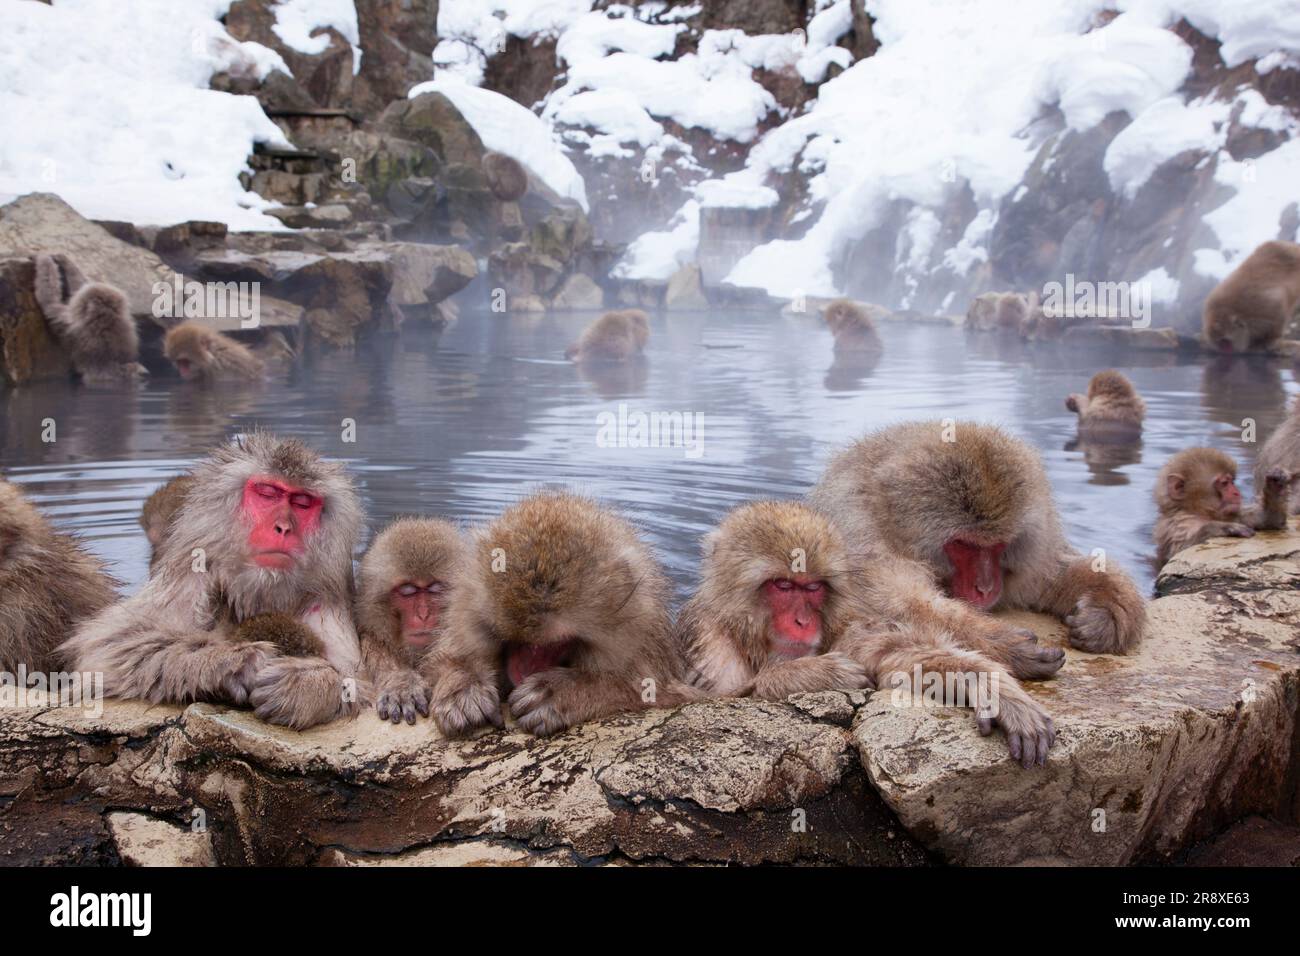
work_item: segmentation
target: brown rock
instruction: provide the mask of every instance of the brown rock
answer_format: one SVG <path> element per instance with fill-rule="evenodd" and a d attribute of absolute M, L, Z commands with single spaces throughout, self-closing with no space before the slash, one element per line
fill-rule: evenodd
<path fill-rule="evenodd" d="M 9 386 L 47 379 L 67 379 L 72 373 L 72 365 L 51 331 L 33 294 L 34 270 L 33 260 L 28 258 L 0 258 L 0 376 Z"/>

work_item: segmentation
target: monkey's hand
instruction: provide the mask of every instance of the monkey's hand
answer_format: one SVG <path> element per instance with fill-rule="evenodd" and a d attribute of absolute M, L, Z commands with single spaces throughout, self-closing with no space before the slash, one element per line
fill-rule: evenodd
<path fill-rule="evenodd" d="M 268 642 L 256 641 L 255 642 L 234 644 L 224 643 L 219 652 L 221 656 L 216 665 L 224 673 L 220 681 L 222 689 L 234 705 L 242 706 L 247 703 L 256 683 L 257 675 L 278 652 L 274 645 Z"/>
<path fill-rule="evenodd" d="M 405 719 L 408 725 L 416 724 L 416 713 L 424 717 L 429 717 L 430 686 L 419 673 L 410 668 L 398 668 L 390 671 L 376 681 L 377 713 L 381 720 L 389 720 L 396 725 Z"/>
<path fill-rule="evenodd" d="M 1045 766 L 1048 751 L 1055 741 L 1056 733 L 1053 721 L 1044 709 L 1035 702 L 1021 688 L 1003 681 L 992 707 L 977 710 L 977 725 L 981 735 L 988 736 L 995 725 L 1003 728 L 1011 757 L 1027 769 L 1036 765 Z"/>
<path fill-rule="evenodd" d="M 471 671 L 452 665 L 439 674 L 432 693 L 430 707 L 432 714 L 444 736 L 456 737 L 489 723 L 497 727 L 503 726 L 498 689 L 494 684 L 484 680 Z"/>
<path fill-rule="evenodd" d="M 259 671 L 249 699 L 258 717 L 268 722 L 300 730 L 330 721 L 346 712 L 358 710 L 355 694 L 349 694 L 349 683 L 333 665 L 320 657 L 281 657 L 274 659 Z"/>
<path fill-rule="evenodd" d="M 1037 635 L 1028 629 L 1016 628 L 1012 630 L 1012 641 L 1007 648 L 1006 662 L 1013 676 L 1019 679 L 1034 680 L 1043 680 L 1052 677 L 1065 663 L 1065 654 L 1062 649 L 1039 644 Z"/>
<path fill-rule="evenodd" d="M 513 690 L 508 699 L 508 704 L 515 721 L 521 729 L 537 736 L 548 736 L 563 730 L 577 722 L 572 715 L 566 713 L 562 700 L 562 690 L 573 681 L 570 674 L 565 668 L 552 668 L 531 675 Z"/>
<path fill-rule="evenodd" d="M 1282 468 L 1275 468 L 1268 471 L 1265 475 L 1265 482 L 1266 490 L 1276 493 L 1281 493 L 1291 483 L 1300 477 L 1300 471 L 1292 473 Z"/>
<path fill-rule="evenodd" d="M 1099 576 L 1097 582 L 1078 597 L 1071 612 L 1064 618 L 1071 647 L 1091 653 L 1126 653 L 1141 640 L 1146 620 L 1145 602 L 1133 583 L 1123 575 L 1109 574 Z"/>
<path fill-rule="evenodd" d="M 1253 537 L 1255 533 L 1254 529 L 1243 523 L 1225 522 L 1216 526 L 1216 532 L 1218 536 L 1238 537 L 1245 538 Z"/>

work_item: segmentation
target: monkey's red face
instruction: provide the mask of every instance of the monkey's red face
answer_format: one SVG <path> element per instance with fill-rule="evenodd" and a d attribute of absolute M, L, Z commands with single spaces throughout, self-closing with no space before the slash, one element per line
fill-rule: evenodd
<path fill-rule="evenodd" d="M 774 634 L 772 652 L 781 658 L 797 658 L 816 653 L 821 641 L 821 615 L 828 591 L 823 581 L 794 578 L 770 579 L 762 585 L 761 593 L 770 611 Z"/>
<path fill-rule="evenodd" d="M 418 651 L 427 648 L 435 636 L 443 605 L 445 587 L 442 581 L 431 580 L 404 581 L 392 589 L 391 596 L 392 606 L 399 616 L 404 641 L 408 647 Z"/>
<path fill-rule="evenodd" d="M 243 492 L 242 511 L 252 526 L 247 539 L 251 561 L 261 567 L 274 570 L 290 570 L 304 549 L 306 542 L 319 528 L 324 499 L 273 476 L 255 476 L 247 481 Z"/>
<path fill-rule="evenodd" d="M 1219 512 L 1224 517 L 1233 517 L 1239 514 L 1242 500 L 1240 492 L 1236 485 L 1234 476 L 1226 473 L 1221 473 L 1214 477 L 1213 485 L 1220 502 Z"/>
<path fill-rule="evenodd" d="M 1004 543 L 984 544 L 961 538 L 952 538 L 943 547 L 953 569 L 948 584 L 951 595 L 982 609 L 988 609 L 994 606 L 1000 598 L 1003 587 L 1003 578 L 1000 560 L 1005 547 Z"/>

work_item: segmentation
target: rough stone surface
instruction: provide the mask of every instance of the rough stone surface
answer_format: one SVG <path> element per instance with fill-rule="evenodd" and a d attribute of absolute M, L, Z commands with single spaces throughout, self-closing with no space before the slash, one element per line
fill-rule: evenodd
<path fill-rule="evenodd" d="M 508 730 L 448 744 L 431 722 L 393 728 L 370 714 L 300 734 L 263 724 L 249 714 L 207 704 L 182 709 L 111 701 L 98 719 L 70 710 L 0 710 L 0 860 L 11 863 L 97 859 L 110 862 L 171 858 L 207 862 L 206 846 L 190 832 L 196 810 L 202 810 L 213 857 L 219 863 L 397 862 L 406 864 L 653 862 L 843 862 L 919 865 L 927 859 L 868 789 L 846 725 L 861 697 L 830 692 L 775 704 L 728 701 L 704 702 L 674 712 L 654 711 L 589 724 L 545 741 Z M 36 819 L 51 821 L 39 838 L 30 826 L 10 826 Z M 79 807 L 78 816 L 64 820 L 66 806 Z"/>
<path fill-rule="evenodd" d="M 979 738 L 969 711 L 894 707 L 888 691 L 799 695 L 784 701 L 718 700 L 592 722 L 550 739 L 535 739 L 509 728 L 450 743 L 430 721 L 394 728 L 372 714 L 299 733 L 263 724 L 247 712 L 203 703 L 183 708 L 110 701 L 99 715 L 66 708 L 0 709 L 0 863 L 124 863 L 502 865 L 838 863 L 916 865 L 939 861 L 964 864 L 1192 862 L 1262 855 L 1278 832 L 1290 839 L 1300 818 L 1297 713 L 1300 708 L 1300 534 L 1299 530 L 1208 543 L 1180 554 L 1160 576 L 1147 640 L 1130 658 L 1067 653 L 1067 664 L 1055 680 L 1027 686 L 1055 715 L 1060 735 L 1045 768 L 1026 771 L 1009 760 L 1000 734 Z M 1064 646 L 1063 628 L 1039 615 L 1017 614 L 1046 641 Z M 1269 857 L 1282 865 L 1295 859 L 1287 843 Z"/>
<path fill-rule="evenodd" d="M 1300 576 L 1296 565 L 1300 533 L 1261 533 L 1249 540 L 1221 539 L 1184 552 L 1166 566 L 1157 586 L 1163 595 L 1149 605 L 1150 630 L 1137 653 L 1127 657 L 1082 654 L 1067 647 L 1063 626 L 1034 615 L 1013 615 L 1036 629 L 1046 643 L 1065 648 L 1068 662 L 1053 681 L 1024 685 L 1053 715 L 1060 733 L 1045 768 L 1025 772 L 1007 759 L 1002 737 L 977 738 L 970 715 L 952 710 L 892 706 L 888 693 L 876 693 L 855 718 L 854 732 L 871 781 L 910 832 L 948 862 L 967 864 L 1120 864 L 1166 860 L 1234 820 L 1251 813 L 1280 813 L 1294 820 L 1296 795 L 1297 710 L 1300 705 Z"/>
<path fill-rule="evenodd" d="M 703 291 L 700 266 L 693 264 L 688 264 L 681 267 L 668 281 L 664 296 L 664 307 L 669 311 L 704 311 L 709 310 L 710 304 Z"/>
<path fill-rule="evenodd" d="M 565 279 L 552 298 L 551 308 L 558 311 L 590 311 L 599 310 L 603 307 L 604 295 L 600 287 L 589 277 L 582 273 L 574 273 Z"/>
<path fill-rule="evenodd" d="M 71 374 L 72 366 L 57 340 L 52 334 L 33 293 L 34 263 L 31 258 L 0 258 L 0 379 L 13 386 L 39 380 L 65 378 Z"/>
<path fill-rule="evenodd" d="M 152 288 L 156 281 L 172 281 L 172 271 L 154 252 L 118 239 L 105 229 L 83 217 L 59 197 L 52 194 L 33 193 L 0 207 L 0 257 L 29 257 L 38 252 L 61 252 L 70 256 L 89 280 L 111 283 L 121 289 L 127 297 L 132 313 L 138 317 L 151 316 L 153 299 Z"/>

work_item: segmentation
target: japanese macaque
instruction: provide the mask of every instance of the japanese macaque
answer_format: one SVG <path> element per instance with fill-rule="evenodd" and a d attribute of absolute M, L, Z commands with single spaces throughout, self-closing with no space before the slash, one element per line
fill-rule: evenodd
<path fill-rule="evenodd" d="M 831 648 L 850 625 L 846 592 L 852 572 L 840 536 L 824 516 L 798 502 L 758 502 L 737 507 L 705 538 L 699 588 L 678 615 L 677 635 L 687 654 L 694 684 L 717 696 L 752 696 L 775 700 L 800 692 L 868 687 L 871 683 L 862 665 L 846 654 Z"/>
<path fill-rule="evenodd" d="M 1081 438 L 1102 441 L 1132 441 L 1140 437 L 1145 411 L 1145 404 L 1128 378 L 1116 370 L 1105 370 L 1095 374 L 1090 380 L 1087 395 L 1071 394 L 1065 400 L 1066 408 L 1078 414 L 1078 430 Z"/>
<path fill-rule="evenodd" d="M 892 426 L 868 435 L 834 457 L 810 499 L 839 525 L 851 548 L 870 548 L 925 564 L 934 582 L 954 596 L 981 610 L 1008 607 L 1040 611 L 1064 619 L 1072 647 L 1095 653 L 1125 653 L 1138 643 L 1145 625 L 1145 603 L 1131 579 L 1116 568 L 1107 568 L 1104 556 L 1082 557 L 1066 543 L 1041 461 L 1029 446 L 994 427 L 975 423 L 918 422 Z"/>
<path fill-rule="evenodd" d="M 184 379 L 202 381 L 240 379 L 254 381 L 262 379 L 266 374 L 268 362 L 292 357 L 293 350 L 279 333 L 269 336 L 264 346 L 255 351 L 232 338 L 193 320 L 180 323 L 167 331 L 163 344 L 164 354 Z"/>
<path fill-rule="evenodd" d="M 874 323 L 866 309 L 851 300 L 841 298 L 828 303 L 823 310 L 823 316 L 834 338 L 835 351 L 862 352 L 878 351 L 883 347 Z"/>
<path fill-rule="evenodd" d="M 124 295 L 118 288 L 102 283 L 89 283 L 76 265 L 65 255 L 51 256 L 42 254 L 35 257 L 35 297 L 48 323 L 70 356 L 75 371 L 86 382 L 103 382 L 133 380 L 147 373 L 138 362 L 139 342 L 137 330 Z"/>
<path fill-rule="evenodd" d="M 1159 515 L 1154 532 L 1158 563 L 1162 565 L 1177 552 L 1213 537 L 1252 537 L 1256 530 L 1280 530 L 1286 528 L 1288 496 L 1294 475 L 1283 468 L 1273 467 L 1262 472 L 1262 482 L 1257 485 L 1257 502 L 1243 509 L 1242 496 L 1235 483 L 1237 466 L 1231 457 L 1215 449 L 1198 447 L 1180 451 L 1164 465 L 1157 477 L 1155 492 Z"/>
<path fill-rule="evenodd" d="M 1010 292 L 1003 293 L 989 292 L 981 295 L 974 299 L 966 314 L 965 329 L 977 331 L 1005 331 L 1016 332 L 1020 330 L 1023 322 L 1039 309 L 1039 298 L 1036 292 L 1025 294 Z"/>
<path fill-rule="evenodd" d="M 210 701 L 252 706 L 260 718 L 300 730 L 358 710 L 362 702 L 357 678 L 362 660 L 351 613 L 352 553 L 362 522 L 362 509 L 343 466 L 325 461 L 298 441 L 255 432 L 219 448 L 192 469 L 192 484 L 161 540 L 154 569 L 140 591 L 78 626 L 62 649 L 79 669 L 103 672 L 107 695 L 158 702 Z M 285 654 L 273 640 L 298 649 L 311 642 L 285 636 L 284 621 L 251 619 L 270 614 L 285 615 L 318 637 L 322 653 L 308 657 Z"/>
<path fill-rule="evenodd" d="M 1203 341 L 1208 348 L 1225 353 L 1272 349 L 1281 338 L 1300 300 L 1300 244 L 1276 240 L 1262 243 L 1230 274 L 1212 290 L 1206 300 L 1203 313 Z"/>
<path fill-rule="evenodd" d="M 429 716 L 430 687 L 416 668 L 446 628 L 446 614 L 457 579 L 467 567 L 469 554 L 465 538 L 453 524 L 435 519 L 399 519 L 388 526 L 371 544 L 360 564 L 356 617 L 366 669 L 371 681 L 379 717 L 397 723 L 403 719 L 413 725 L 417 713 Z"/>
<path fill-rule="evenodd" d="M 1265 487 L 1265 475 L 1276 470 L 1284 470 L 1293 475 L 1300 475 L 1300 395 L 1294 401 L 1289 416 L 1279 425 L 1260 450 L 1255 467 L 1255 485 L 1257 489 Z M 1293 483 L 1289 495 L 1289 510 L 1291 514 L 1300 513 L 1300 493 L 1297 489 L 1298 483 Z"/>
<path fill-rule="evenodd" d="M 562 493 L 541 493 L 522 500 L 473 536 L 468 571 L 448 611 L 446 630 L 421 664 L 433 688 L 431 711 L 443 733 L 453 737 L 488 723 L 502 726 L 500 696 L 505 691 L 514 721 L 526 732 L 547 736 L 579 723 L 618 712 L 673 706 L 703 695 L 683 682 L 684 662 L 673 636 L 668 608 L 669 584 L 652 553 L 627 522 L 592 501 Z"/>
<path fill-rule="evenodd" d="M 646 313 L 638 309 L 628 309 L 607 312 L 590 324 L 583 332 L 577 341 L 566 350 L 566 357 L 576 362 L 595 361 L 624 362 L 639 356 L 648 341 L 649 327 Z"/>
<path fill-rule="evenodd" d="M 95 614 L 116 600 L 115 583 L 105 572 L 102 563 L 85 551 L 73 536 L 55 530 L 14 484 L 0 478 L 0 670 L 14 675 L 21 664 L 31 672 L 48 672 L 61 670 L 65 660 L 56 650 L 74 624 Z"/>
<path fill-rule="evenodd" d="M 188 474 L 183 474 L 174 477 L 151 493 L 143 505 L 139 521 L 151 546 L 150 570 L 157 562 L 162 540 L 169 529 L 173 518 L 182 505 L 186 495 L 194 484 L 194 478 Z"/>
<path fill-rule="evenodd" d="M 496 199 L 506 202 L 513 202 L 523 197 L 528 189 L 528 175 L 523 166 L 513 158 L 497 152 L 489 151 L 484 154 L 481 163 L 490 190 Z"/>

